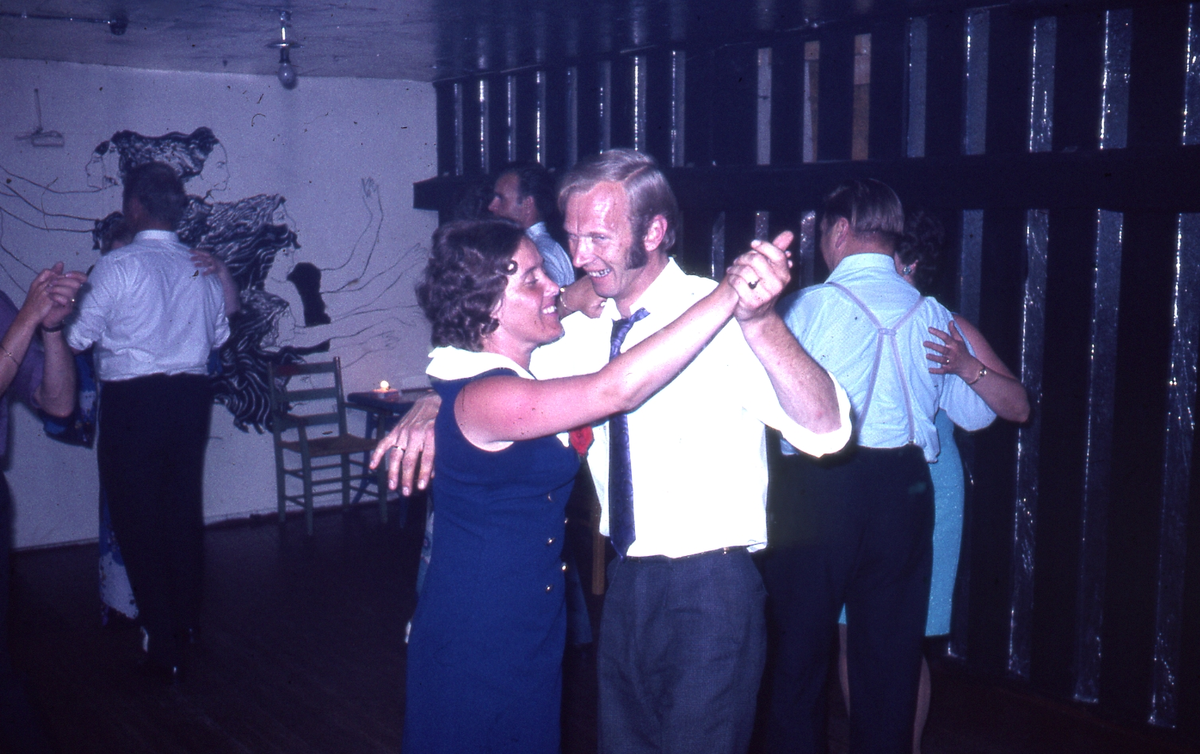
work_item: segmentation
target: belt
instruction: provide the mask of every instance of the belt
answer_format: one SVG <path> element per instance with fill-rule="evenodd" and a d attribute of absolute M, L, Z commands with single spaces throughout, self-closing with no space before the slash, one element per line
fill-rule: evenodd
<path fill-rule="evenodd" d="M 744 546 L 730 546 L 707 551 L 676 557 L 671 557 L 664 555 L 638 556 L 626 556 L 623 560 L 643 563 L 675 563 L 718 555 L 727 555 L 739 552 L 745 552 L 748 548 Z"/>

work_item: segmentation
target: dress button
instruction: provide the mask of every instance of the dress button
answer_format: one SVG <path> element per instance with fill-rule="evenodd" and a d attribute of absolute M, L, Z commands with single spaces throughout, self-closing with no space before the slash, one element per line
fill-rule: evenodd
<path fill-rule="evenodd" d="M 564 525 L 565 525 L 569 524 L 570 520 L 568 516 L 567 518 L 564 518 Z"/>
<path fill-rule="evenodd" d="M 548 593 L 552 591 L 553 587 L 553 585 L 547 585 L 546 588 L 546 592 Z"/>
<path fill-rule="evenodd" d="M 554 544 L 555 540 L 555 538 L 553 537 L 549 537 L 546 542 L 547 546 Z"/>
<path fill-rule="evenodd" d="M 567 564 L 565 562 L 561 564 L 561 571 L 566 572 L 568 568 Z"/>

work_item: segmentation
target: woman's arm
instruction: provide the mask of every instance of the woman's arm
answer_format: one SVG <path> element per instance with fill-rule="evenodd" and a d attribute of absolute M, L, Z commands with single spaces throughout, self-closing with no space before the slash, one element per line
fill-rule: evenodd
<path fill-rule="evenodd" d="M 512 441 L 545 436 L 597 421 L 612 414 L 632 410 L 669 382 L 692 360 L 731 317 L 738 296 L 732 286 L 725 282 L 694 305 L 677 320 L 621 355 L 594 374 L 542 381 L 510 377 L 497 377 L 480 380 L 467 386 L 460 392 L 455 408 L 457 421 L 465 437 L 479 448 L 497 450 Z"/>
<path fill-rule="evenodd" d="M 76 296 L 86 277 L 80 272 L 63 273 L 63 263 L 58 263 L 52 269 L 41 272 L 32 283 L 25 300 L 9 328 L 0 339 L 0 393 L 7 391 L 16 377 L 33 337 L 39 325 L 52 330 L 44 334 L 45 358 L 42 381 L 35 390 L 36 400 L 43 410 L 55 416 L 68 416 L 73 409 L 75 398 L 75 376 L 73 359 L 60 329 L 56 330 L 73 309 Z"/>
<path fill-rule="evenodd" d="M 211 253 L 201 249 L 197 248 L 189 250 L 195 267 L 205 275 L 216 275 L 221 285 L 226 317 L 231 317 L 239 311 L 241 307 L 239 291 L 237 285 L 223 260 Z"/>
<path fill-rule="evenodd" d="M 975 326 L 962 317 L 956 317 L 951 323 L 951 333 L 946 333 L 931 327 L 929 332 L 942 340 L 942 345 L 927 341 L 923 344 L 929 351 L 926 358 L 938 365 L 930 368 L 930 372 L 937 374 L 955 374 L 969 384 L 972 388 L 999 417 L 1022 424 L 1028 419 L 1030 409 L 1026 390 L 999 358 L 988 342 Z M 966 348 L 968 342 L 974 350 L 975 356 Z"/>
<path fill-rule="evenodd" d="M 748 285 L 760 280 L 750 263 L 763 252 L 751 251 L 738 259 L 715 290 L 688 309 L 677 320 L 619 356 L 594 374 L 544 381 L 507 377 L 489 378 L 470 384 L 460 392 L 455 408 L 456 418 L 465 437 L 479 448 L 498 450 L 511 441 L 546 436 L 597 421 L 613 414 L 634 409 L 678 375 L 729 320 L 739 300 L 756 301 L 764 295 Z"/>

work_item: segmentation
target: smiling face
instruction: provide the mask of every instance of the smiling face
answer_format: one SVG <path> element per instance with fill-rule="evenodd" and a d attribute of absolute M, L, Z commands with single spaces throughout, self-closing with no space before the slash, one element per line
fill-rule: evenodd
<path fill-rule="evenodd" d="M 485 351 L 502 354 L 527 367 L 529 355 L 536 346 L 555 341 L 563 332 L 557 313 L 556 305 L 559 288 L 544 272 L 541 257 L 532 241 L 523 237 L 513 257 L 517 269 L 509 276 L 505 290 L 493 313 L 499 324 L 495 330 L 484 337 L 483 346 Z"/>
<path fill-rule="evenodd" d="M 591 279 L 595 292 L 601 297 L 614 299 L 622 313 L 628 315 L 627 307 L 638 299 L 666 265 L 667 256 L 660 250 L 666 221 L 658 216 L 652 221 L 644 239 L 634 239 L 629 216 L 629 203 L 624 189 L 619 183 L 601 182 L 588 191 L 572 193 L 567 201 L 564 224 L 574 265 L 584 271 Z"/>

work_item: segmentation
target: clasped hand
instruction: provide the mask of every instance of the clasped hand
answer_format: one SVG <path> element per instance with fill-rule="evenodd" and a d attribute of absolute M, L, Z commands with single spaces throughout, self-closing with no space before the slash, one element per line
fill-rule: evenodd
<path fill-rule="evenodd" d="M 58 262 L 51 268 L 40 272 L 31 284 L 22 308 L 41 325 L 45 327 L 55 327 L 68 317 L 73 310 L 78 293 L 87 279 L 84 273 L 77 271 L 64 272 L 63 262 Z"/>
<path fill-rule="evenodd" d="M 739 300 L 733 315 L 741 322 L 762 318 L 774 310 L 774 303 L 790 281 L 791 258 L 787 248 L 792 242 L 794 237 L 792 231 L 783 231 L 770 242 L 763 240 L 751 241 L 751 250 L 739 256 L 726 272 L 725 282 L 729 283 L 737 293 Z"/>

